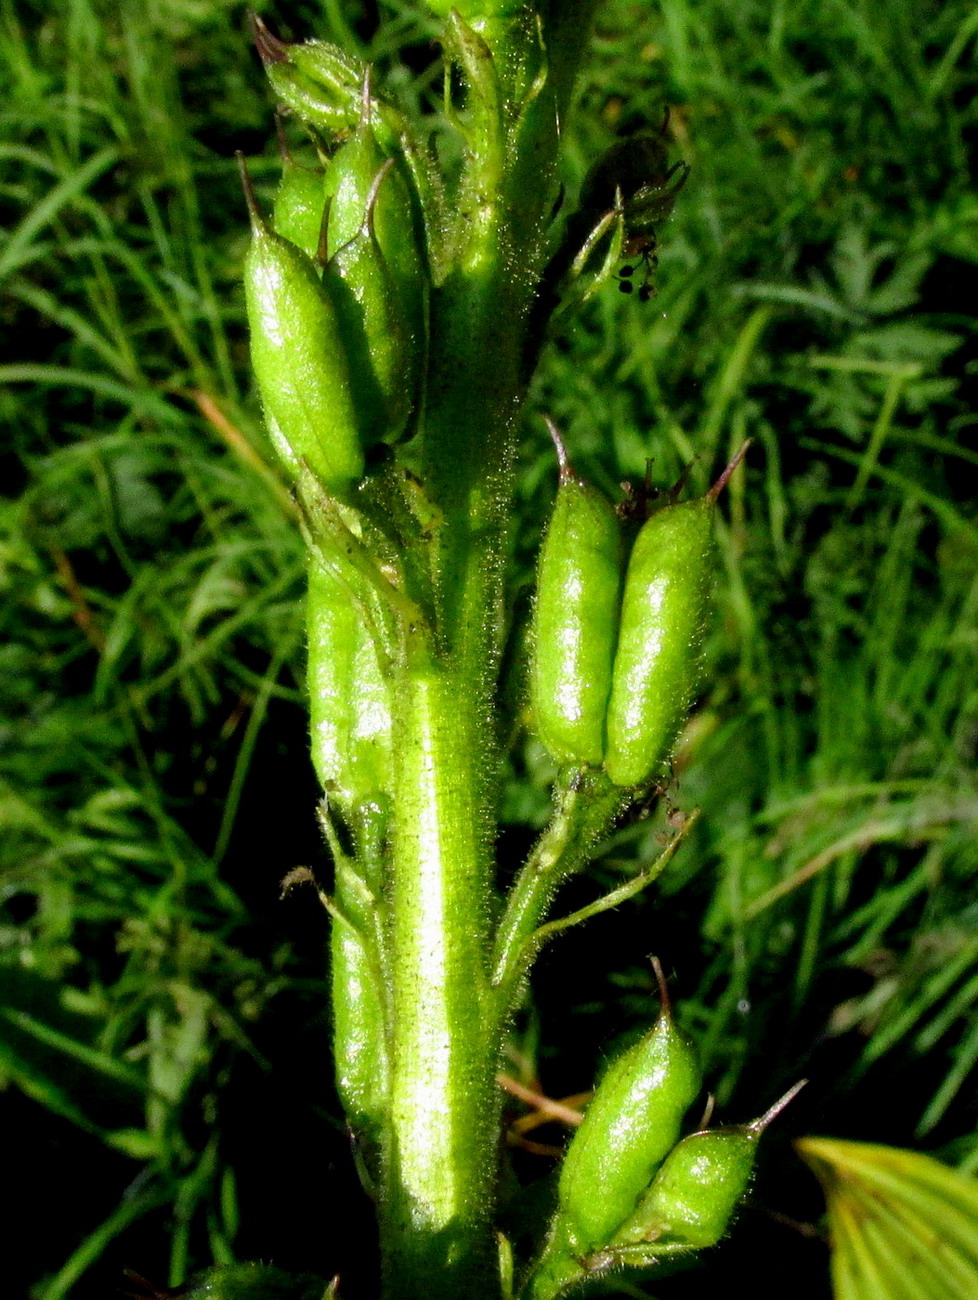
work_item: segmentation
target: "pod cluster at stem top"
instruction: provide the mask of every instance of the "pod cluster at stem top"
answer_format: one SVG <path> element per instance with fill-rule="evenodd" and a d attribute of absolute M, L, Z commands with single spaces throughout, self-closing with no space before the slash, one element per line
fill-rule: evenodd
<path fill-rule="evenodd" d="M 646 267 L 640 297 L 650 296 L 659 223 L 669 215 L 689 171 L 685 163 L 669 164 L 664 129 L 640 133 L 613 144 L 586 174 L 577 208 L 560 224 L 556 161 L 560 116 L 567 93 L 561 52 L 575 7 L 586 17 L 592 0 L 535 8 L 508 0 L 472 0 L 454 5 L 433 0 L 430 7 L 447 20 L 441 38 L 446 66 L 457 65 L 465 87 L 463 116 L 448 105 L 447 118 L 461 133 L 466 162 L 459 178 L 443 175 L 421 120 L 415 120 L 375 86 L 372 68 L 326 41 L 284 42 L 253 16 L 255 41 L 281 112 L 302 125 L 311 146 L 297 162 L 284 150 L 283 173 L 270 218 L 261 212 L 245 174 L 253 236 L 244 274 L 253 366 L 273 447 L 294 479 L 306 466 L 329 494 L 348 503 L 369 462 L 384 458 L 377 445 L 409 442 L 422 426 L 434 296 L 454 271 L 477 269 L 481 258 L 493 261 L 498 279 L 514 281 L 497 302 L 521 356 L 515 382 L 524 387 L 550 329 L 612 279 L 631 291 L 635 266 L 619 263 L 638 257 Z M 485 364 L 491 370 L 500 360 L 487 354 Z"/>

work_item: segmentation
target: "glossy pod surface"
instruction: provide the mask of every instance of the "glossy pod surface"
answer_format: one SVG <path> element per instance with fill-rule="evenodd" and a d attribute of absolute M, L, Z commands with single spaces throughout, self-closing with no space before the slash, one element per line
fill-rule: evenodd
<path fill-rule="evenodd" d="M 644 524 L 633 547 L 626 578 L 608 714 L 605 765 L 612 782 L 625 788 L 649 781 L 669 756 L 690 703 L 696 683 L 699 647 L 703 636 L 712 571 L 713 501 L 703 499 L 665 507 Z"/>
<path fill-rule="evenodd" d="M 365 1143 L 376 1143 L 381 1132 L 388 1101 L 388 1062 L 383 1021 L 384 991 L 374 963 L 362 939 L 343 923 L 333 922 L 330 935 L 333 1006 L 332 1044 L 336 1087 L 351 1130 Z"/>
<path fill-rule="evenodd" d="M 531 699 L 536 730 L 548 751 L 560 763 L 600 765 L 604 754 L 606 710 L 611 687 L 621 576 L 621 540 L 618 522 L 609 500 L 571 472 L 562 470 L 556 503 L 541 550 L 534 617 L 531 674 Z"/>
<path fill-rule="evenodd" d="M 748 1189 L 753 1174 L 757 1143 L 762 1131 L 749 1127 L 735 1127 L 698 1132 L 687 1137 L 670 1152 L 638 1210 L 618 1235 L 615 1243 L 630 1244 L 645 1241 L 684 1244 L 695 1250 L 709 1247 L 721 1239 L 738 1204 Z"/>
<path fill-rule="evenodd" d="M 388 1061 L 384 1025 L 384 995 L 369 894 L 381 888 L 386 793 L 390 779 L 391 718 L 389 688 L 363 617 L 345 586 L 330 572 L 315 562 L 310 566 L 308 602 L 308 682 L 313 763 L 329 804 L 339 810 L 357 847 L 357 860 L 363 883 L 343 863 L 337 866 L 334 893 L 341 917 L 331 925 L 331 976 L 333 988 L 333 1054 L 337 1089 L 350 1125 L 366 1145 L 376 1141 L 387 1102 Z"/>
<path fill-rule="evenodd" d="M 357 401 L 367 442 L 398 439 L 416 402 L 424 352 L 424 301 L 425 271 L 416 236 L 411 192 L 397 160 L 389 158 L 382 149 L 369 122 L 362 122 L 349 140 L 339 148 L 325 175 L 325 193 L 329 200 L 328 260 L 323 283 L 335 305 L 357 385 Z"/>
<path fill-rule="evenodd" d="M 297 247 L 311 259 L 315 259 L 319 250 L 325 207 L 324 178 L 321 170 L 310 169 L 288 161 L 284 164 L 282 177 L 276 193 L 272 224 L 275 232 Z"/>
<path fill-rule="evenodd" d="M 337 1090 L 349 1124 L 359 1143 L 361 1158 L 375 1167 L 389 1101 L 389 1059 L 386 1026 L 386 993 L 384 985 L 379 895 L 385 872 L 385 844 L 388 821 L 387 805 L 380 802 L 360 806 L 347 815 L 348 828 L 356 846 L 356 863 L 338 863 L 333 896 L 341 914 L 331 926 L 331 978 L 333 993 L 333 1056 Z"/>
<path fill-rule="evenodd" d="M 610 1066 L 599 1086 L 568 1149 L 559 1177 L 559 1210 L 582 1251 L 604 1247 L 632 1214 L 659 1166 L 677 1141 L 683 1116 L 700 1091 L 700 1071 L 691 1045 L 664 1011 L 651 1031 Z"/>
<path fill-rule="evenodd" d="M 253 215 L 253 238 L 245 263 L 246 302 L 251 335 L 251 356 L 271 434 L 279 453 L 296 476 L 305 460 L 329 491 L 343 493 L 363 474 L 364 464 L 358 420 L 353 403 L 349 365 L 339 330 L 335 308 L 324 293 L 316 267 L 306 253 L 272 231 Z"/>

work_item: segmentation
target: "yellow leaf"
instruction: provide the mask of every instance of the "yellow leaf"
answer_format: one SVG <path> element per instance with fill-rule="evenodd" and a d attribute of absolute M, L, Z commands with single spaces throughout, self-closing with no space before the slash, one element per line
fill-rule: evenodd
<path fill-rule="evenodd" d="M 818 1177 L 827 1199 L 832 1249 L 832 1275 L 835 1300 L 974 1300 L 978 1295 L 978 1181 L 920 1153 L 885 1146 L 828 1139 L 808 1138 L 796 1141 L 796 1148 Z"/>

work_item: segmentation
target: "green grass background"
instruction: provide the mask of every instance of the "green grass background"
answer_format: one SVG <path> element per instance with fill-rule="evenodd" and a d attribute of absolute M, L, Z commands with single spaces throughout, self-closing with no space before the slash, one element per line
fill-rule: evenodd
<path fill-rule="evenodd" d="M 760 1296 L 829 1296 L 826 1248 L 804 1228 L 822 1214 L 818 1190 L 787 1139 L 814 1131 L 917 1147 L 978 1170 L 978 848 L 978 474 L 975 403 L 978 204 L 969 170 L 978 131 L 977 12 L 964 0 L 604 0 L 565 140 L 568 204 L 590 161 L 621 132 L 657 126 L 668 103 L 673 150 L 693 171 L 661 238 L 658 296 L 645 305 L 607 288 L 549 349 L 533 388 L 521 461 L 513 565 L 514 646 L 556 474 L 539 411 L 561 424 L 577 466 L 608 490 L 645 469 L 664 487 L 691 461 L 697 490 L 746 436 L 755 444 L 723 512 L 716 620 L 702 698 L 677 762 L 670 811 L 704 814 L 655 892 L 562 938 L 543 959 L 514 1047 L 554 1096 L 587 1089 L 605 1054 L 652 1015 L 649 952 L 663 958 L 724 1118 L 750 1119 L 801 1074 L 813 1083 L 768 1141 L 751 1201 L 732 1240 L 674 1279 L 601 1293 L 693 1298 L 739 1282 Z M 329 1079 L 323 916 L 301 890 L 279 902 L 278 880 L 299 863 L 325 868 L 305 747 L 300 536 L 268 455 L 248 372 L 240 268 L 248 234 L 232 154 L 241 148 L 266 201 L 277 174 L 271 101 L 247 37 L 244 6 L 224 0 L 0 0 L 0 420 L 0 1066 L 5 1182 L 14 1190 L 3 1267 L 10 1295 L 87 1300 L 116 1293 L 124 1266 L 176 1285 L 193 1269 L 242 1257 L 344 1277 L 348 1300 L 371 1293 L 370 1221 Z M 328 1 L 257 6 L 285 36 L 325 35 L 376 61 L 382 81 L 411 104 L 439 94 L 434 27 L 421 5 Z M 548 760 L 517 724 L 507 759 L 500 865 L 512 871 L 546 812 Z M 561 904 L 583 904 L 658 851 L 663 810 L 622 829 Z M 518 1151 L 506 1188 L 512 1222 L 531 1220 L 552 1162 Z M 519 709 L 518 652 L 504 694 Z"/>

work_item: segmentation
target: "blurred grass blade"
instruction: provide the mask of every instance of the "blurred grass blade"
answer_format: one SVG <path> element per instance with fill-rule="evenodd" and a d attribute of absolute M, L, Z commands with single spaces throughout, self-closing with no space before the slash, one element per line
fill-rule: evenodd
<path fill-rule="evenodd" d="M 978 1294 L 978 1181 L 920 1153 L 885 1146 L 807 1137 L 796 1142 L 796 1148 L 820 1180 L 827 1200 L 832 1246 L 832 1276 L 836 1300 L 973 1300 Z"/>
<path fill-rule="evenodd" d="M 151 390 L 137 390 L 101 374 L 52 365 L 38 364 L 10 364 L 0 366 L 0 384 L 24 384 L 76 387 L 82 388 L 132 407 L 139 414 L 152 415 L 165 421 L 172 419 L 172 409 L 160 396 Z"/>
<path fill-rule="evenodd" d="M 50 1074 L 38 1069 L 35 1061 L 22 1055 L 10 1044 L 0 1040 L 0 1083 L 12 1082 L 28 1096 L 54 1114 L 61 1116 L 81 1130 L 99 1139 L 109 1147 L 140 1161 L 152 1159 L 159 1151 L 153 1136 L 140 1129 L 130 1128 L 107 1129 L 94 1122 L 72 1096 L 73 1088 L 61 1086 Z"/>
<path fill-rule="evenodd" d="M 127 1196 L 106 1220 L 87 1236 L 55 1276 L 37 1291 L 38 1300 L 60 1300 L 68 1294 L 87 1269 L 100 1258 L 109 1244 L 134 1222 L 166 1203 L 170 1196 L 170 1188 L 157 1184 L 134 1196 Z"/>
<path fill-rule="evenodd" d="M 29 259 L 31 245 L 35 235 L 53 220 L 63 206 L 85 190 L 91 182 L 114 163 L 118 157 L 118 151 L 111 146 L 101 150 L 57 185 L 29 211 L 19 226 L 14 230 L 0 255 L 0 280 L 4 279 L 13 270 Z"/>
<path fill-rule="evenodd" d="M 145 1091 L 146 1084 L 145 1079 L 141 1074 L 108 1054 L 79 1041 L 23 1011 L 7 1007 L 0 1007 L 0 1016 L 19 1029 L 39 1042 L 77 1060 L 92 1070 L 106 1075 L 136 1090 L 141 1094 Z"/>

